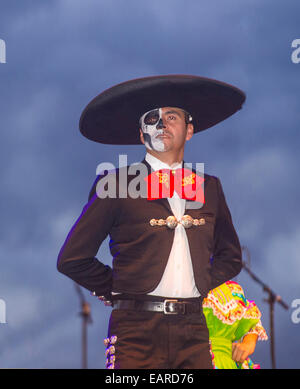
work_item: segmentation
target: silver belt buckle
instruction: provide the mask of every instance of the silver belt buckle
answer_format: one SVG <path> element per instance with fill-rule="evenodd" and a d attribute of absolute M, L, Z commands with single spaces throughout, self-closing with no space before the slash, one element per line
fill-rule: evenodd
<path fill-rule="evenodd" d="M 168 315 L 177 314 L 177 312 L 173 312 L 167 311 L 167 303 L 173 302 L 175 303 L 179 301 L 175 299 L 166 299 L 165 301 L 164 299 L 163 306 L 163 310 L 164 314 Z"/>

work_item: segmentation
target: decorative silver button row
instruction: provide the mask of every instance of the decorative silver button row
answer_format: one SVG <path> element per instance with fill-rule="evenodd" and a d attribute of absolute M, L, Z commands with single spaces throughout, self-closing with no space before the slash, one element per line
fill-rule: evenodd
<path fill-rule="evenodd" d="M 166 226 L 171 229 L 175 229 L 176 228 L 178 224 L 180 224 L 185 228 L 189 228 L 193 226 L 197 226 L 204 225 L 205 223 L 205 218 L 195 219 L 193 218 L 189 215 L 185 215 L 179 220 L 174 216 L 169 216 L 168 218 L 164 219 L 151 219 L 150 221 L 150 225 L 153 226 Z"/>
<path fill-rule="evenodd" d="M 108 354 L 112 354 L 111 355 L 115 354 L 115 346 L 112 345 L 108 347 L 105 352 L 106 358 Z"/>
<path fill-rule="evenodd" d="M 109 369 L 114 369 L 115 367 L 116 356 L 115 355 L 116 349 L 115 345 L 117 341 L 117 336 L 111 336 L 110 338 L 106 338 L 104 339 L 104 343 L 106 347 L 105 355 L 106 357 L 106 368 Z"/>
<path fill-rule="evenodd" d="M 116 343 L 117 341 L 117 336 L 114 335 L 109 338 L 105 338 L 104 340 L 104 344 L 106 348 L 107 347 L 111 344 L 112 345 Z"/>

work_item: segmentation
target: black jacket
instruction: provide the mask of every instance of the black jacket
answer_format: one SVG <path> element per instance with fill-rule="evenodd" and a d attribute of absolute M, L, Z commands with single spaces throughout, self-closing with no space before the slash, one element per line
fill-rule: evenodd
<path fill-rule="evenodd" d="M 150 226 L 150 219 L 166 219 L 172 212 L 167 199 L 149 200 L 145 198 L 120 198 L 118 189 L 116 198 L 99 198 L 96 193 L 96 185 L 103 176 L 98 176 L 90 192 L 89 201 L 69 233 L 59 253 L 57 264 L 58 271 L 66 275 L 79 284 L 98 295 L 110 296 L 111 291 L 129 294 L 145 294 L 154 290 L 160 282 L 169 257 L 174 237 L 174 231 L 166 226 Z M 242 268 L 240 243 L 232 222 L 231 215 L 226 203 L 220 180 L 216 177 L 204 174 L 204 187 L 205 203 L 201 209 L 186 209 L 185 213 L 197 219 L 204 218 L 205 224 L 186 229 L 190 250 L 196 286 L 203 297 L 212 289 L 237 275 Z M 110 238 L 110 250 L 113 257 L 113 264 L 112 268 L 103 264 L 95 257 L 101 244 L 108 234 Z M 118 183 L 122 169 L 128 170 L 128 166 L 114 171 Z M 153 171 L 147 161 L 143 160 L 149 174 Z M 133 180 L 135 176 L 129 176 L 127 185 Z"/>

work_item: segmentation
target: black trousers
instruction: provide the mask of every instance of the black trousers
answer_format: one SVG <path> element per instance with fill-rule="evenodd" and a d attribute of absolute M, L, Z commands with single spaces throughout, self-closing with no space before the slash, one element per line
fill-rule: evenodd
<path fill-rule="evenodd" d="M 111 314 L 109 323 L 108 338 L 109 342 L 106 349 L 107 363 L 107 368 L 122 369 L 213 369 L 210 349 L 208 332 L 205 317 L 202 311 L 196 313 L 169 315 L 159 312 L 114 309 Z M 156 301 L 162 301 L 163 298 L 156 298 L 147 296 L 146 299 Z M 193 299 L 178 299 L 188 301 Z"/>

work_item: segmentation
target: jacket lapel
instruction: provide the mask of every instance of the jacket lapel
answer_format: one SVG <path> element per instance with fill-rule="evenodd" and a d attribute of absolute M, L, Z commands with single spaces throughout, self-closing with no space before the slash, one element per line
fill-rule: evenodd
<path fill-rule="evenodd" d="M 160 204 L 167 209 L 171 216 L 173 213 L 170 206 L 169 202 L 167 198 L 161 198 L 163 199 L 150 200 L 146 200 L 148 201 L 155 202 Z M 140 162 L 147 166 L 148 171 L 148 175 L 150 175 L 154 171 L 149 163 L 144 159 Z"/>

